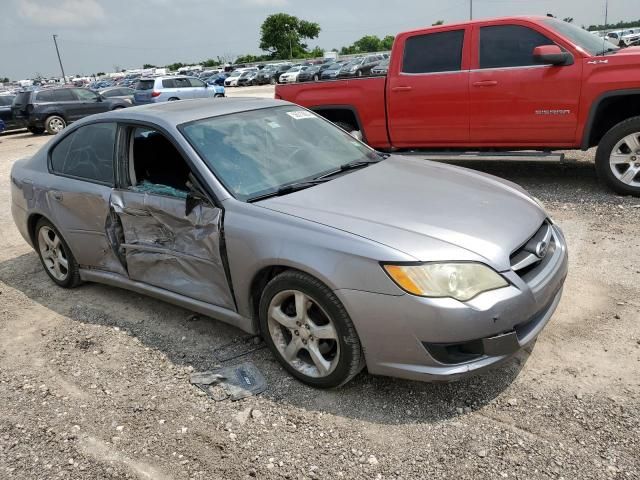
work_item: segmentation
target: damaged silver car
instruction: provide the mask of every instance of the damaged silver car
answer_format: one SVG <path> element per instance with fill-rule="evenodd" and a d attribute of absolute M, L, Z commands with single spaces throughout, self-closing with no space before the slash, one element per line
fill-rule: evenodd
<path fill-rule="evenodd" d="M 549 320 L 559 302 L 567 269 L 567 249 L 562 233 L 535 200 L 516 185 L 482 173 L 423 160 L 378 153 L 314 113 L 284 101 L 264 99 L 231 99 L 215 104 L 203 99 L 163 103 L 92 116 L 65 129 L 31 158 L 16 162 L 11 173 L 13 218 L 23 236 L 35 249 L 49 278 L 62 287 L 74 287 L 83 281 L 99 282 L 147 294 L 224 321 L 261 336 L 287 371 L 302 381 L 317 387 L 335 387 L 348 381 L 366 365 L 370 373 L 429 381 L 448 381 L 497 364 L 533 342 Z"/>

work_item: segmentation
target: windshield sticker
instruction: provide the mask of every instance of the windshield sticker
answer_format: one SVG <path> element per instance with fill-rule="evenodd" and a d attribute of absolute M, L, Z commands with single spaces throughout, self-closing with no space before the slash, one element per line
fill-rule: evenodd
<path fill-rule="evenodd" d="M 299 111 L 296 111 L 286 112 L 289 116 L 297 120 L 304 119 L 315 118 L 315 115 L 310 112 L 309 112 L 303 110 Z"/>
<path fill-rule="evenodd" d="M 273 129 L 280 128 L 280 125 L 277 123 L 272 121 L 268 121 L 267 124 Z"/>

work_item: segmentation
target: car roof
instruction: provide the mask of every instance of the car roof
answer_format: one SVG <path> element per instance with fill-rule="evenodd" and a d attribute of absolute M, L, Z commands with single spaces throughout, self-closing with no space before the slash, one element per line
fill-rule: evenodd
<path fill-rule="evenodd" d="M 156 103 L 126 108 L 86 117 L 95 120 L 145 121 L 170 127 L 196 120 L 213 117 L 279 106 L 293 105 L 289 102 L 280 100 L 264 98 L 241 97 L 235 98 L 216 99 L 206 98 Z M 76 123 L 86 123 L 81 120 Z"/>

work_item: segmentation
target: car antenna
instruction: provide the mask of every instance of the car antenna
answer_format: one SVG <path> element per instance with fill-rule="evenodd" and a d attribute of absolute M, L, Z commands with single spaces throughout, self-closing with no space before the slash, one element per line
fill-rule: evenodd
<path fill-rule="evenodd" d="M 605 0 L 605 18 L 604 22 L 605 30 L 603 37 L 603 50 L 602 48 L 603 53 L 603 55 L 606 49 L 607 33 L 608 11 L 608 4 L 609 0 Z"/>

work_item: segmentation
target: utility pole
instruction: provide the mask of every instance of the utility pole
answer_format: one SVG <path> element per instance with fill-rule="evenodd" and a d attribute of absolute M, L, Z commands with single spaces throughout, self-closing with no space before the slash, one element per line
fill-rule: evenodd
<path fill-rule="evenodd" d="M 53 39 L 55 46 L 60 66 L 62 72 L 63 82 L 64 83 L 66 83 L 66 78 L 58 47 L 57 40 L 57 36 L 59 35 L 53 34 Z"/>
<path fill-rule="evenodd" d="M 469 20 L 473 20 L 473 0 L 469 0 L 469 9 L 470 7 L 469 14 Z"/>

